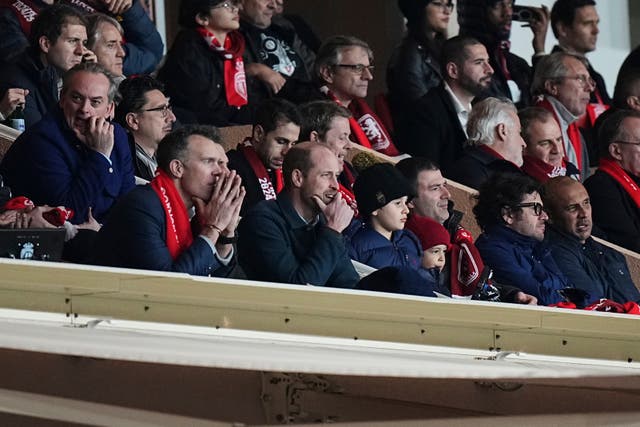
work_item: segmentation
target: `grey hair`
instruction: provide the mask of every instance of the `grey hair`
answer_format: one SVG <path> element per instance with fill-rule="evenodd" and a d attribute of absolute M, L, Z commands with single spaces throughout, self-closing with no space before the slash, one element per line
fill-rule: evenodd
<path fill-rule="evenodd" d="M 102 24 L 109 24 L 114 26 L 120 34 L 122 36 L 124 36 L 124 31 L 120 23 L 115 19 L 111 17 L 101 13 L 95 13 L 87 16 L 88 25 L 87 28 L 87 33 L 88 38 L 87 43 L 87 49 L 93 50 L 96 44 L 100 39 L 102 35 L 99 29 Z"/>
<path fill-rule="evenodd" d="M 105 76 L 109 83 L 108 94 L 107 94 L 109 102 L 113 102 L 116 98 L 118 87 L 114 79 L 114 76 L 101 64 L 93 62 L 84 62 L 74 66 L 63 75 L 63 84 L 61 92 L 61 97 L 65 94 L 73 76 L 80 72 L 85 72 L 93 74 L 101 74 Z"/>
<path fill-rule="evenodd" d="M 492 145 L 494 142 L 495 129 L 500 123 L 504 124 L 508 127 L 514 127 L 515 123 L 510 113 L 517 114 L 517 110 L 513 102 L 505 98 L 496 98 L 490 97 L 481 101 L 474 105 L 468 119 L 467 128 L 468 139 L 467 144 L 471 146 L 486 145 Z"/>
<path fill-rule="evenodd" d="M 366 51 L 370 62 L 372 63 L 374 58 L 372 49 L 370 47 L 366 42 L 354 36 L 346 35 L 337 35 L 326 40 L 319 49 L 315 62 L 314 69 L 314 73 L 319 82 L 324 82 L 320 72 L 324 66 L 334 67 L 341 62 L 342 51 L 349 48 L 356 47 L 360 47 Z"/>
<path fill-rule="evenodd" d="M 564 62 L 565 58 L 575 58 L 587 66 L 586 60 L 583 57 L 565 52 L 556 52 L 549 55 L 546 55 L 540 58 L 536 66 L 530 90 L 532 96 L 544 95 L 546 92 L 545 83 L 550 80 L 556 82 L 567 76 L 568 70 Z"/>

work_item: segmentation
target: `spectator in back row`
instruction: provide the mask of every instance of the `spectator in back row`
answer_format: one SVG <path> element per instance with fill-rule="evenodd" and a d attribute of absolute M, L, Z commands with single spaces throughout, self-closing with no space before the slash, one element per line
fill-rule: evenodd
<path fill-rule="evenodd" d="M 455 181 L 475 189 L 479 188 L 493 173 L 507 173 L 522 174 L 520 168 L 523 163 L 523 149 L 525 145 L 521 135 L 520 123 L 515 106 L 511 101 L 504 99 L 488 98 L 474 105 L 467 126 L 469 148 L 461 159 L 455 163 L 448 177 Z"/>
<path fill-rule="evenodd" d="M 391 156 L 399 154 L 387 130 L 380 119 L 369 106 L 364 99 L 367 95 L 369 82 L 373 79 L 373 52 L 366 42 L 352 36 L 334 36 L 323 43 L 316 58 L 315 69 L 316 77 L 322 86 L 320 89 L 328 98 L 349 109 L 354 117 L 350 120 L 352 138 L 356 143 Z"/>
<path fill-rule="evenodd" d="M 64 206 L 74 211 L 73 223 L 80 224 L 88 220 L 90 208 L 94 217 L 100 222 L 104 220 L 115 201 L 134 187 L 134 176 L 130 152 L 125 131 L 117 124 L 109 122 L 114 110 L 114 99 L 117 89 L 112 77 L 101 65 L 94 63 L 83 63 L 77 65 L 65 74 L 60 103 L 49 112 L 44 118 L 21 135 L 12 145 L 0 165 L 0 174 L 4 177 L 15 193 L 28 197 L 37 205 Z"/>
<path fill-rule="evenodd" d="M 124 32 L 119 22 L 115 19 L 107 15 L 96 13 L 87 16 L 87 46 L 96 56 L 96 60 L 99 64 L 103 65 L 108 72 L 111 73 L 118 85 L 125 79 L 124 72 L 124 62 L 125 54 L 123 37 Z"/>
<path fill-rule="evenodd" d="M 551 178 L 559 176 L 569 176 L 579 179 L 579 170 L 565 158 L 562 142 L 562 135 L 560 129 L 551 112 L 539 107 L 529 107 L 519 111 L 518 115 L 522 128 L 521 133 L 526 145 L 522 167 L 522 171 L 542 184 Z"/>
<path fill-rule="evenodd" d="M 340 195 L 337 179 L 341 171 L 338 159 L 332 151 L 318 143 L 304 142 L 294 146 L 285 157 L 283 167 L 285 187 L 276 200 L 262 201 L 242 218 L 239 228 L 239 258 L 241 266 L 249 279 L 286 283 L 353 288 L 357 284 L 359 277 L 349 258 L 342 231 L 349 226 L 354 213 Z"/>
<path fill-rule="evenodd" d="M 398 123 L 397 134 L 403 150 L 411 155 L 425 157 L 433 160 L 440 165 L 446 175 L 455 163 L 463 154 L 465 141 L 467 140 L 466 127 L 474 98 L 487 90 L 491 83 L 493 73 L 485 47 L 474 38 L 457 36 L 446 41 L 443 46 L 442 63 L 443 83 L 432 89 L 415 103 L 403 102 L 411 107 L 404 114 L 404 123 Z"/>
<path fill-rule="evenodd" d="M 102 265 L 163 271 L 172 271 L 204 276 L 227 276 L 234 265 L 235 228 L 238 222 L 240 209 L 245 193 L 239 176 L 227 169 L 227 159 L 216 128 L 191 125 L 179 129 L 167 135 L 160 143 L 158 149 L 159 173 L 149 185 L 139 186 L 120 201 L 99 234 L 95 262 Z M 192 208 L 196 214 L 191 218 Z"/>
<path fill-rule="evenodd" d="M 167 55 L 166 61 L 158 73 L 158 79 L 164 83 L 168 94 L 172 99 L 178 119 L 183 123 L 199 123 L 226 126 L 234 124 L 251 124 L 252 105 L 258 103 L 260 99 L 254 89 L 252 79 L 247 79 L 245 72 L 245 41 L 239 30 L 238 5 L 233 1 L 211 0 L 186 0 L 181 3 L 179 22 L 184 29 L 179 33 Z"/>
<path fill-rule="evenodd" d="M 40 13 L 33 23 L 30 35 L 30 46 L 16 58 L 15 63 L 0 67 L 0 94 L 11 88 L 28 89 L 24 111 L 26 128 L 28 128 L 37 122 L 58 102 L 60 84 L 63 74 L 74 66 L 83 61 L 94 61 L 96 56 L 84 46 L 87 40 L 86 21 L 80 13 L 71 7 L 59 4 L 45 9 Z"/>
<path fill-rule="evenodd" d="M 157 167 L 156 152 L 159 142 L 171 131 L 176 118 L 172 111 L 170 100 L 163 94 L 164 86 L 160 82 L 148 75 L 127 78 L 118 86 L 121 99 L 116 108 L 116 121 L 128 131 L 129 143 L 136 178 L 139 182 L 150 181 L 154 178 Z"/>
<path fill-rule="evenodd" d="M 398 5 L 407 22 L 407 33 L 400 45 L 393 50 L 387 69 L 387 75 L 388 99 L 396 129 L 402 125 L 404 114 L 411 112 L 411 105 L 427 93 L 430 89 L 438 86 L 442 81 L 440 61 L 442 43 L 446 40 L 446 34 L 449 21 L 454 6 L 452 2 L 441 2 L 429 0 L 398 0 Z"/>
<path fill-rule="evenodd" d="M 284 181 L 282 173 L 282 167 L 285 155 L 299 139 L 301 118 L 297 107 L 288 101 L 281 99 L 272 99 L 262 102 L 257 110 L 251 136 L 241 143 L 236 149 L 230 150 L 227 154 L 229 158 L 229 168 L 236 171 L 241 178 L 247 192 L 241 211 L 242 216 L 259 201 L 276 199 L 277 195 L 284 188 Z"/>

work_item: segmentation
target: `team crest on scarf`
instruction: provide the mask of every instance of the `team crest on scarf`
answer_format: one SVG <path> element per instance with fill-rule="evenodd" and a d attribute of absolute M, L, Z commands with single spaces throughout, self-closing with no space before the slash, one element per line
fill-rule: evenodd
<path fill-rule="evenodd" d="M 236 61 L 235 66 L 236 72 L 234 78 L 234 86 L 236 91 L 243 99 L 248 100 L 248 95 L 247 91 L 246 78 L 243 61 L 239 60 L 241 61 Z"/>
<path fill-rule="evenodd" d="M 379 151 L 385 149 L 389 147 L 390 143 L 389 139 L 388 139 L 378 123 L 371 114 L 367 113 L 358 118 L 358 123 L 364 132 L 371 143 L 374 150 Z"/>

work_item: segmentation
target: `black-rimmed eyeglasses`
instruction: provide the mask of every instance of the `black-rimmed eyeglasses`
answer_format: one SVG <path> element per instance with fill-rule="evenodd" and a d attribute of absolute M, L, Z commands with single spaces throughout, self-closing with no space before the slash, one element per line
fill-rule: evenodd
<path fill-rule="evenodd" d="M 543 210 L 543 205 L 539 202 L 528 202 L 526 203 L 521 203 L 514 206 L 512 207 L 515 208 L 525 208 L 529 207 L 533 208 L 534 214 L 534 215 L 539 216 L 542 214 Z"/>
<path fill-rule="evenodd" d="M 625 141 L 617 140 L 615 141 L 613 141 L 613 143 L 617 143 L 627 145 L 636 145 L 636 146 L 640 145 L 640 142 Z"/>
<path fill-rule="evenodd" d="M 161 114 L 162 118 L 166 118 L 168 115 L 169 111 L 172 111 L 172 107 L 168 102 L 167 104 L 157 107 L 146 109 L 139 110 L 142 112 L 161 112 Z"/>

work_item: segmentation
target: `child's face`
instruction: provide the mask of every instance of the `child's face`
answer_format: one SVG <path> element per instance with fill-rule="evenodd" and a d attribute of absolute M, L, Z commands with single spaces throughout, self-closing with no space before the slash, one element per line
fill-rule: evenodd
<path fill-rule="evenodd" d="M 426 249 L 423 254 L 422 261 L 422 266 L 428 269 L 437 267 L 440 271 L 445 265 L 445 255 L 447 247 L 446 245 L 436 245 L 436 246 Z"/>
<path fill-rule="evenodd" d="M 372 214 L 372 221 L 376 222 L 378 226 L 389 232 L 391 232 L 404 229 L 409 211 L 407 204 L 407 196 L 392 200 L 381 208 L 375 210 Z"/>

